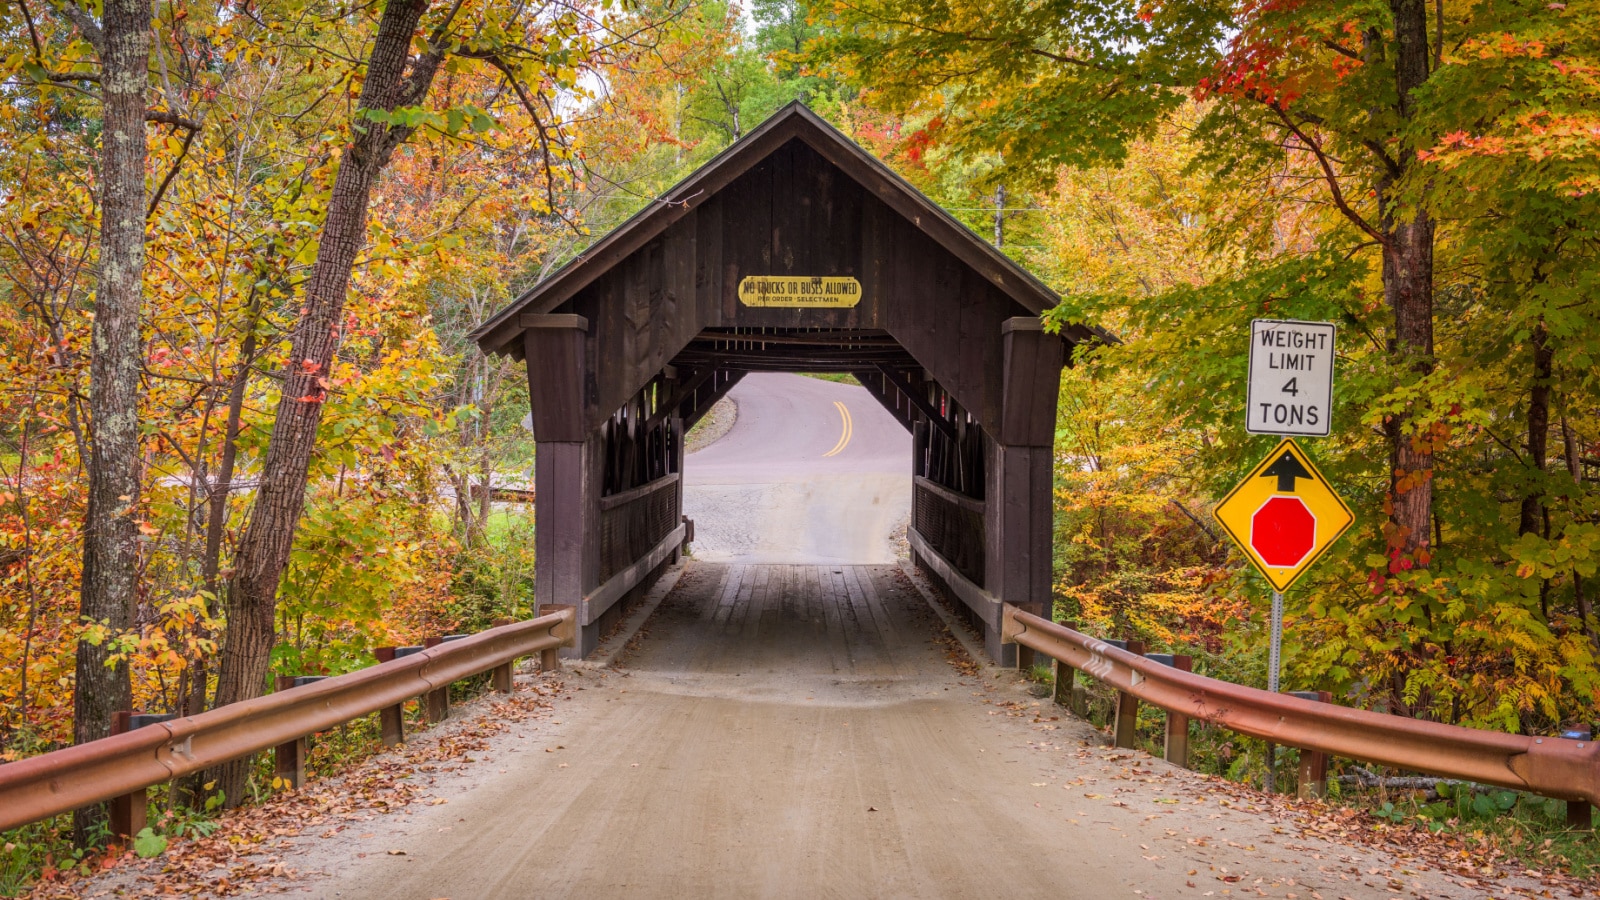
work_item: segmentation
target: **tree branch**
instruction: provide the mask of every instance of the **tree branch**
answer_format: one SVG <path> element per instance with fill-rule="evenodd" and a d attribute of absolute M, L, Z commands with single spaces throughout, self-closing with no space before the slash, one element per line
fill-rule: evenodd
<path fill-rule="evenodd" d="M 73 0 L 57 0 L 57 10 L 75 25 L 86 41 L 103 57 L 104 53 L 104 42 L 102 28 L 88 13 Z"/>
<path fill-rule="evenodd" d="M 1320 145 L 1308 136 L 1292 119 L 1278 102 L 1274 101 L 1267 104 L 1278 116 L 1285 126 L 1303 142 L 1316 159 L 1325 176 L 1335 206 L 1355 225 L 1383 246 L 1387 247 L 1389 242 L 1387 236 L 1378 231 L 1351 207 L 1346 200 L 1340 187 L 1337 175 Z"/>
<path fill-rule="evenodd" d="M 147 220 L 152 216 L 159 205 L 166 191 L 180 169 L 186 157 L 198 128 L 191 125 L 187 128 L 180 152 L 152 197 L 148 207 L 146 216 Z"/>
<path fill-rule="evenodd" d="M 186 129 L 191 132 L 198 130 L 200 126 L 195 121 L 173 113 L 164 111 L 147 111 L 145 115 L 145 121 L 164 124 Z"/>
<path fill-rule="evenodd" d="M 1392 178 L 1399 179 L 1403 173 L 1400 163 L 1391 156 L 1383 145 L 1375 140 L 1369 138 L 1362 141 L 1363 146 L 1370 150 L 1378 159 Z"/>
<path fill-rule="evenodd" d="M 1333 51 L 1356 61 L 1364 61 L 1362 57 L 1358 52 L 1346 47 L 1331 39 L 1325 39 L 1322 43 L 1323 46 Z"/>

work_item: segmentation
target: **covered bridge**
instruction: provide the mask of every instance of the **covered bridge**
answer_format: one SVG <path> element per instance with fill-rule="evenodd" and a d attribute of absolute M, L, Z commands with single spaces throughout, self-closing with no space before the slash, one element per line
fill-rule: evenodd
<path fill-rule="evenodd" d="M 576 605 L 580 626 L 579 655 L 589 654 L 607 627 L 679 554 L 688 528 L 682 517 L 683 434 L 748 371 L 851 372 L 913 435 L 913 511 L 909 538 L 916 562 L 982 623 L 990 655 L 1001 660 L 1001 603 L 1043 610 L 1051 598 L 1052 455 L 1059 376 L 1073 344 L 1093 337 L 1088 329 L 1046 334 L 1039 317 L 1058 297 L 1035 278 L 982 240 L 806 107 L 792 103 L 479 327 L 472 336 L 486 353 L 511 355 L 527 362 L 535 442 L 536 592 L 539 602 Z"/>

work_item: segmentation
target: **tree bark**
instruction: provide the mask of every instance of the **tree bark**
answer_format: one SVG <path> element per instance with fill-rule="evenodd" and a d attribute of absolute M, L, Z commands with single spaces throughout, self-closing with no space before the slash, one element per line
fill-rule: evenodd
<path fill-rule="evenodd" d="M 396 0 L 385 6 L 369 58 L 354 130 L 336 176 L 316 258 L 307 284 L 254 507 L 237 555 L 224 606 L 227 624 L 215 701 L 217 707 L 262 695 L 275 642 L 276 593 L 292 548 L 294 534 L 304 507 L 310 465 L 327 389 L 326 380 L 341 338 L 339 325 L 353 267 L 365 239 L 371 188 L 395 149 L 411 130 L 363 119 L 361 110 L 390 110 L 422 101 L 443 56 L 433 49 L 418 58 L 409 76 L 405 73 L 412 40 L 429 0 Z M 250 762 L 248 758 L 222 765 L 213 776 L 229 807 L 243 802 Z"/>
<path fill-rule="evenodd" d="M 136 601 L 139 541 L 138 520 L 141 478 L 138 407 L 140 398 L 142 275 L 145 259 L 146 165 L 145 94 L 149 66 L 151 9 L 148 0 L 106 0 L 99 34 L 85 34 L 100 52 L 103 119 L 100 182 L 101 233 L 90 368 L 90 435 L 89 486 L 80 595 L 80 614 L 119 633 L 132 625 Z M 127 663 L 110 664 L 108 646 L 78 642 L 74 702 L 74 741 L 80 743 L 108 736 L 112 713 L 132 706 Z M 104 805 L 78 810 L 74 817 L 74 839 L 83 847 L 107 816 Z"/>
<path fill-rule="evenodd" d="M 1529 474 L 1535 483 L 1530 485 L 1522 500 L 1519 518 L 1519 534 L 1543 533 L 1543 509 L 1544 487 L 1542 479 L 1547 469 L 1549 421 L 1554 355 L 1545 323 L 1541 320 L 1534 327 L 1531 337 L 1533 353 L 1533 368 L 1527 413 L 1526 453 L 1531 470 Z"/>
<path fill-rule="evenodd" d="M 1431 373 L 1434 367 L 1433 286 L 1435 223 L 1425 210 L 1402 210 L 1385 196 L 1382 226 L 1385 238 L 1382 256 L 1382 271 L 1385 299 L 1395 319 L 1391 348 L 1418 377 Z M 1405 553 L 1415 565 L 1426 567 L 1428 561 L 1424 553 L 1431 537 L 1433 452 L 1431 435 L 1408 433 L 1409 415 L 1396 415 L 1387 424 L 1391 461 L 1391 547 Z M 1428 80 L 1429 70 L 1426 0 L 1389 0 L 1395 24 L 1395 70 L 1401 118 L 1410 119 L 1414 111 L 1413 92 Z M 1401 147 L 1396 181 L 1414 154 Z"/>
<path fill-rule="evenodd" d="M 1389 223 L 1388 240 L 1382 255 L 1382 274 L 1386 301 L 1394 317 L 1392 349 L 1419 378 L 1434 371 L 1433 310 L 1433 266 L 1434 222 L 1426 213 L 1418 212 L 1409 221 Z M 1385 427 L 1390 442 L 1392 523 L 1391 547 L 1406 553 L 1416 565 L 1425 567 L 1428 560 L 1415 558 L 1428 545 L 1431 534 L 1433 453 L 1431 435 L 1407 433 L 1411 415 L 1394 415 Z"/>
<path fill-rule="evenodd" d="M 1579 619 L 1581 631 L 1598 652 L 1600 652 L 1600 636 L 1591 626 L 1592 605 L 1586 597 L 1584 580 L 1581 574 L 1574 570 L 1573 575 L 1573 589 L 1575 610 Z M 1564 451 L 1563 455 L 1568 472 L 1575 486 L 1581 490 L 1583 470 L 1577 439 L 1568 417 L 1564 414 L 1560 420 Z"/>

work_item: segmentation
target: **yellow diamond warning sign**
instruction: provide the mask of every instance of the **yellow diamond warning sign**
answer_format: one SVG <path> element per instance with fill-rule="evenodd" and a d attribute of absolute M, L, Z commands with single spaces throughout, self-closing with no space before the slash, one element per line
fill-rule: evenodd
<path fill-rule="evenodd" d="M 1285 439 L 1220 502 L 1214 512 L 1217 520 L 1277 591 L 1285 591 L 1353 523 L 1353 514 L 1293 439 Z"/>

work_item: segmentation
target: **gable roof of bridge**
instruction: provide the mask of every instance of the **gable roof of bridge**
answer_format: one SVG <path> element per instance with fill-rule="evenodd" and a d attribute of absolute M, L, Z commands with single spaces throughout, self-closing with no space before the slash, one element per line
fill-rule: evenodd
<path fill-rule="evenodd" d="M 799 139 L 868 190 L 881 201 L 1028 311 L 1038 315 L 1055 305 L 1060 297 L 1032 274 L 972 232 L 958 220 L 799 101 L 794 101 L 574 258 L 507 305 L 469 335 L 485 353 L 522 354 L 520 314 L 551 312 L 708 199 L 792 140 Z M 1063 337 L 1074 343 L 1093 338 L 1094 332 L 1078 325 L 1063 329 Z"/>

